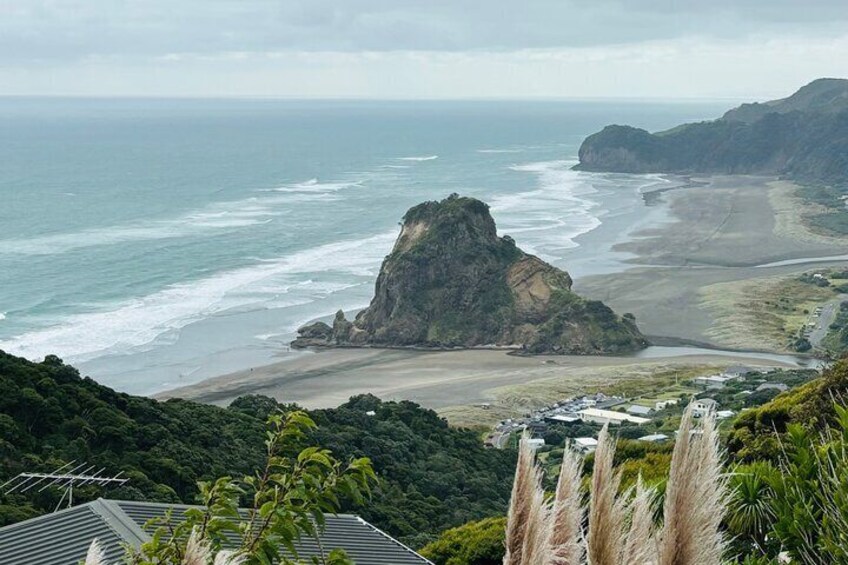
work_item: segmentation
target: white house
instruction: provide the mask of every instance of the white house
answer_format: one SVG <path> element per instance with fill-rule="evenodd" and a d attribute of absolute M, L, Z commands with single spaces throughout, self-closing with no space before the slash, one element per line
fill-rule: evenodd
<path fill-rule="evenodd" d="M 718 403 L 713 399 L 707 398 L 699 399 L 693 400 L 693 415 L 696 417 L 701 417 L 717 409 Z"/>
<path fill-rule="evenodd" d="M 534 450 L 537 450 L 545 446 L 545 440 L 541 438 L 531 438 L 526 440 L 528 445 Z"/>
<path fill-rule="evenodd" d="M 582 437 L 580 438 L 574 438 L 572 441 L 572 448 L 576 451 L 584 455 L 595 451 L 597 447 L 598 443 L 597 439 L 590 437 Z"/>
<path fill-rule="evenodd" d="M 735 415 L 735 412 L 731 410 L 720 410 L 716 412 L 716 418 L 719 419 L 726 419 L 731 417 Z"/>
<path fill-rule="evenodd" d="M 658 411 L 662 410 L 670 406 L 678 404 L 679 399 L 669 399 L 667 400 L 663 400 L 655 402 L 655 410 Z"/>

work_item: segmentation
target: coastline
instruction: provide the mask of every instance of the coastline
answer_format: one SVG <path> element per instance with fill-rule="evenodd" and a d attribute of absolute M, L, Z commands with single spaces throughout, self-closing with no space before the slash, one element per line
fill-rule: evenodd
<path fill-rule="evenodd" d="M 296 402 L 308 408 L 324 408 L 337 406 L 353 395 L 370 393 L 386 400 L 411 400 L 436 410 L 459 405 L 493 402 L 500 387 L 525 386 L 548 379 L 589 385 L 586 374 L 605 376 L 605 380 L 621 379 L 630 371 L 643 372 L 652 368 L 707 366 L 734 364 L 776 367 L 789 367 L 790 363 L 760 359 L 756 355 L 716 353 L 670 357 L 535 356 L 531 357 L 509 355 L 505 352 L 481 349 L 435 352 L 389 349 L 344 349 L 322 350 L 297 359 L 224 375 L 156 395 L 157 399 L 182 398 L 224 406 L 243 394 L 264 394 L 285 402 Z"/>
<path fill-rule="evenodd" d="M 808 237 L 799 206 L 794 206 L 790 184 L 770 177 L 714 176 L 694 178 L 663 191 L 659 204 L 667 209 L 668 221 L 634 231 L 611 246 L 613 252 L 630 254 L 622 271 L 576 278 L 575 289 L 586 297 L 603 301 L 619 312 L 632 312 L 644 334 L 682 344 L 702 344 L 708 347 L 774 351 L 769 344 L 754 340 L 725 343 L 716 338 L 716 325 L 722 321 L 703 299 L 704 288 L 712 285 L 791 275 L 811 269 L 808 263 L 768 266 L 776 262 L 837 256 L 848 239 Z M 160 393 L 155 398 L 180 397 L 222 405 L 243 394 L 266 394 L 287 402 L 297 402 L 309 407 L 331 407 L 345 402 L 352 394 L 371 393 L 386 399 L 409 399 L 440 411 L 493 401 L 502 387 L 528 391 L 545 380 L 575 381 L 586 387 L 592 381 L 588 373 L 610 374 L 637 373 L 657 367 L 688 367 L 738 363 L 780 366 L 777 362 L 766 362 L 746 351 L 659 358 L 614 357 L 520 356 L 497 350 L 424 351 L 409 349 L 355 349 L 342 348 L 309 352 L 299 357 L 224 375 Z"/>

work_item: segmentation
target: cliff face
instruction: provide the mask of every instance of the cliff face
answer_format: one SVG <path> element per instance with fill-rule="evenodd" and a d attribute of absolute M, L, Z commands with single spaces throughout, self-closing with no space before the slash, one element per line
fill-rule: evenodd
<path fill-rule="evenodd" d="M 785 174 L 800 179 L 839 184 L 848 182 L 848 80 L 834 79 L 820 79 L 804 87 L 788 98 L 759 104 L 745 104 L 728 112 L 719 120 L 682 125 L 664 132 L 653 133 L 627 126 L 609 126 L 587 138 L 580 148 L 578 170 L 643 173 L 652 172 L 754 174 Z"/>
<path fill-rule="evenodd" d="M 499 238 L 487 205 L 477 200 L 454 195 L 440 202 L 426 202 L 410 209 L 405 216 L 401 232 L 390 255 L 383 262 L 371 304 L 351 322 L 340 311 L 332 327 L 319 323 L 301 328 L 299 337 L 292 345 L 365 346 L 473 347 L 489 345 L 522 346 L 531 352 L 588 353 L 625 352 L 643 347 L 646 343 L 631 317 L 620 318 L 602 303 L 584 300 L 571 291 L 571 278 L 567 273 L 521 251 L 510 237 Z"/>

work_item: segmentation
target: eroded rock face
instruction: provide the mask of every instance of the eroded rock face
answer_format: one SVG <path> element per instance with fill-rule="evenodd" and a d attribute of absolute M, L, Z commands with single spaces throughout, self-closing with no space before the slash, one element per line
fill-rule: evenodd
<path fill-rule="evenodd" d="M 571 291 L 572 280 L 568 274 L 519 249 L 510 237 L 499 237 L 487 205 L 477 200 L 453 195 L 440 202 L 426 202 L 410 209 L 405 216 L 402 229 L 391 253 L 383 262 L 371 304 L 351 322 L 339 311 L 329 334 L 314 324 L 303 328 L 293 346 L 325 345 L 330 346 L 426 347 L 439 348 L 489 346 L 512 346 L 539 353 L 606 353 L 631 351 L 645 346 L 646 342 L 631 318 L 620 318 L 602 303 L 584 300 Z"/>

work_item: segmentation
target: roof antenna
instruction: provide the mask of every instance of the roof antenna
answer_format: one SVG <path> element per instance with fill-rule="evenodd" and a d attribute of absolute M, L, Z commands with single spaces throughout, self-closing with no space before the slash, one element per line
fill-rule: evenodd
<path fill-rule="evenodd" d="M 121 478 L 123 471 L 111 476 L 104 473 L 106 469 L 105 467 L 96 470 L 96 465 L 89 465 L 85 462 L 78 464 L 74 460 L 59 467 L 50 473 L 24 472 L 17 475 L 0 486 L 0 491 L 5 494 L 24 493 L 40 486 L 36 492 L 41 492 L 50 487 L 55 487 L 64 489 L 61 497 L 55 508 L 54 512 L 63 508 L 70 508 L 73 504 L 73 491 L 75 487 L 91 484 L 102 486 L 117 484 L 121 485 L 127 482 L 129 478 Z"/>

